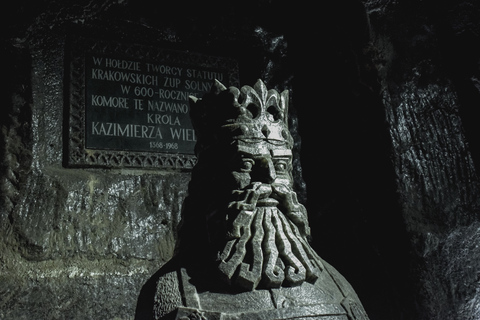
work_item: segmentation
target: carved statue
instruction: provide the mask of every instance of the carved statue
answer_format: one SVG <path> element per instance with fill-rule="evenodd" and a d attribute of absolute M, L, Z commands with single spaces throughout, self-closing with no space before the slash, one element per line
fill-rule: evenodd
<path fill-rule="evenodd" d="M 288 90 L 281 93 L 268 89 L 260 79 L 254 87 L 244 86 L 240 90 L 234 87 L 227 88 L 217 81 L 210 92 L 201 99 L 191 97 L 191 116 L 197 137 L 196 153 L 199 161 L 193 170 L 187 198 L 183 207 L 184 220 L 179 235 L 178 251 L 175 257 L 161 269 L 155 295 L 154 318 L 186 320 L 197 319 L 303 319 L 368 320 L 367 316 L 354 290 L 340 274 L 317 255 L 308 242 L 310 231 L 305 207 L 299 203 L 292 187 L 292 152 L 293 140 L 287 126 L 288 104 Z"/>

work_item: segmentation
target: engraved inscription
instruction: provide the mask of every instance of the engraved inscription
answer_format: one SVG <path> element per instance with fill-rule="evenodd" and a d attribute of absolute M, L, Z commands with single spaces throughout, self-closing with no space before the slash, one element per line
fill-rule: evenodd
<path fill-rule="evenodd" d="M 227 71 L 195 66 L 182 66 L 175 62 L 159 64 L 131 59 L 122 59 L 92 54 L 86 56 L 86 147 L 94 149 L 107 149 L 137 151 L 170 152 L 188 154 L 193 154 L 196 137 L 188 115 L 189 109 L 188 96 L 200 96 L 204 93 L 210 91 L 214 79 L 221 80 L 227 77 Z"/>
<path fill-rule="evenodd" d="M 215 78 L 231 85 L 239 85 L 237 61 L 228 58 L 209 56 L 187 51 L 179 51 L 156 47 L 87 38 L 80 36 L 71 36 L 66 47 L 67 69 L 66 86 L 68 97 L 65 122 L 66 148 L 64 164 L 70 167 L 126 167 L 191 169 L 195 163 L 194 146 L 197 138 L 190 120 L 188 99 L 190 95 L 198 97 L 209 91 Z"/>

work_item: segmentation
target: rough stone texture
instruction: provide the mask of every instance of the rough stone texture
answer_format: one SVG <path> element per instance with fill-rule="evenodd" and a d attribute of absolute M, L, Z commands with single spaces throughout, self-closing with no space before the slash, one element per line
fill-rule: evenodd
<path fill-rule="evenodd" d="M 146 278 L 171 256 L 175 243 L 176 226 L 180 218 L 180 210 L 189 178 L 189 173 L 155 171 L 67 169 L 63 167 L 63 110 L 64 42 L 67 24 L 74 17 L 87 19 L 95 14 L 86 10 L 75 14 L 72 6 L 52 4 L 46 7 L 21 8 L 21 14 L 26 14 L 8 29 L 10 38 L 6 47 L 9 63 L 7 70 L 7 112 L 2 117 L 2 184 L 0 264 L 0 319 L 130 319 L 134 313 L 138 294 Z M 97 13 L 105 8 L 92 6 Z"/>
<path fill-rule="evenodd" d="M 131 318 L 134 312 L 138 293 L 146 278 L 171 256 L 175 243 L 175 231 L 179 218 L 180 208 L 189 178 L 189 174 L 156 174 L 141 172 L 116 173 L 82 170 L 71 170 L 50 167 L 30 173 L 23 186 L 16 190 L 20 195 L 4 226 L 1 262 L 1 316 L 7 319 L 55 318 L 94 318 Z"/>
<path fill-rule="evenodd" d="M 125 259 L 136 259 L 153 260 L 159 257 L 168 258 L 172 251 L 175 238 L 173 231 L 179 220 L 179 213 L 188 175 L 119 174 L 113 175 L 99 172 L 45 168 L 40 172 L 31 172 L 25 184 L 24 189 L 18 190 L 21 195 L 19 203 L 9 216 L 12 230 L 15 234 L 16 241 L 19 246 L 24 245 L 20 252 L 28 260 L 41 261 L 81 255 L 91 258 L 98 256 Z M 165 243 L 157 243 L 160 238 Z"/>
<path fill-rule="evenodd" d="M 289 82 L 288 78 L 276 76 L 280 67 L 276 60 L 284 56 L 285 41 L 274 32 L 255 26 L 243 6 L 219 16 L 217 11 L 203 10 L 198 3 L 186 6 L 180 3 L 162 4 L 151 2 L 108 1 L 101 3 L 87 1 L 75 2 L 53 1 L 32 5 L 22 0 L 15 5 L 7 19 L 6 35 L 2 40 L 3 58 L 7 61 L 5 91 L 2 102 L 5 110 L 0 118 L 1 140 L 0 275 L 0 319 L 133 319 L 140 290 L 149 277 L 172 256 L 183 199 L 186 195 L 190 173 L 172 170 L 98 169 L 64 168 L 64 91 L 65 43 L 68 36 L 74 34 L 193 51 L 236 58 L 241 63 L 243 80 L 269 75 L 280 83 Z M 232 46 L 238 42 L 250 43 L 248 47 L 238 49 Z M 225 28 L 220 30 L 208 21 L 216 21 Z"/>
<path fill-rule="evenodd" d="M 403 3 L 367 1 L 367 10 L 371 21 L 373 43 L 378 51 L 377 65 L 383 89 L 383 101 L 386 108 L 393 148 L 393 157 L 404 221 L 409 234 L 413 255 L 411 266 L 415 273 L 413 278 L 418 281 L 415 287 L 415 296 L 418 306 L 418 316 L 422 319 L 479 319 L 478 303 L 480 288 L 479 278 L 480 268 L 478 261 L 480 250 L 478 245 L 480 209 L 479 182 L 468 141 L 476 145 L 479 137 L 473 136 L 471 128 L 467 126 L 467 136 L 462 121 L 473 121 L 460 115 L 467 114 L 471 103 L 479 100 L 479 95 L 471 92 L 478 75 L 478 51 L 472 44 L 479 41 L 479 23 L 473 19 L 480 13 L 478 3 L 470 1 L 446 1 L 439 4 L 428 2 L 416 5 L 414 14 L 410 15 L 412 7 Z M 470 77 L 470 83 L 465 82 L 461 77 Z M 472 101 L 465 99 L 468 91 Z M 478 156 L 475 146 L 471 151 Z M 464 70 L 455 70 L 457 66 Z M 466 70 L 468 64 L 472 69 Z"/>
<path fill-rule="evenodd" d="M 312 233 L 319 252 L 348 278 L 362 298 L 362 291 L 371 298 L 372 302 L 361 299 L 371 319 L 478 319 L 478 308 L 472 301 L 478 301 L 479 280 L 478 246 L 470 241 L 478 236 L 479 207 L 478 170 L 478 122 L 473 110 L 478 110 L 479 98 L 478 81 L 480 52 L 475 44 L 479 41 L 478 4 L 473 1 L 346 1 L 339 4 L 329 4 L 322 8 L 330 15 L 321 19 L 303 19 L 305 27 L 317 42 L 297 43 L 298 54 L 307 53 L 299 63 L 301 70 L 310 68 L 300 76 L 307 78 L 309 74 L 322 74 L 314 86 L 303 81 L 295 87 L 296 106 L 317 101 L 321 117 L 310 119 L 306 110 L 298 107 L 307 195 L 307 208 L 312 216 Z M 304 156 L 316 148 L 321 156 L 312 160 Z M 329 53 L 316 49 L 327 43 L 336 49 Z M 358 268 L 347 256 L 369 266 Z M 384 285 L 379 285 L 374 289 L 373 283 L 381 279 Z M 344 227 L 332 230 L 331 226 L 340 224 Z M 351 277 L 361 271 L 364 277 Z M 334 252 L 343 252 L 345 257 L 340 257 Z M 304 97 L 315 91 L 315 96 Z"/>

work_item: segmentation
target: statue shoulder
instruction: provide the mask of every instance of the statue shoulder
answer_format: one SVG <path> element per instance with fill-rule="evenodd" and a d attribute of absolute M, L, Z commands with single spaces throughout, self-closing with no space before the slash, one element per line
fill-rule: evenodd
<path fill-rule="evenodd" d="M 346 311 L 350 319 L 359 320 L 367 320 L 369 319 L 364 308 L 351 284 L 346 280 L 344 276 L 339 273 L 335 268 L 326 262 L 322 258 L 322 262 L 325 268 L 325 270 L 330 276 L 335 283 L 341 293 L 342 293 L 343 297 L 341 304 Z"/>
<path fill-rule="evenodd" d="M 156 290 L 154 298 L 154 320 L 165 319 L 175 319 L 175 312 L 177 308 L 183 306 L 180 286 L 179 281 L 179 270 L 176 266 L 175 260 L 168 263 L 160 270 L 160 274 L 157 281 Z"/>

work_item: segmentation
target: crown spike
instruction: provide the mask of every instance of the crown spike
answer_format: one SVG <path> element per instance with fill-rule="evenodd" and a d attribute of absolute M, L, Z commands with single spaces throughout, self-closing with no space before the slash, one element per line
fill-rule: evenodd
<path fill-rule="evenodd" d="M 200 99 L 194 96 L 191 95 L 187 98 L 189 99 L 189 103 L 192 104 L 194 104 Z"/>
<path fill-rule="evenodd" d="M 259 107 L 263 106 L 262 105 L 262 99 L 261 97 L 255 89 L 247 85 L 246 85 L 241 88 L 241 92 L 244 98 L 243 104 L 244 103 L 247 107 L 249 104 L 253 104 Z"/>
<path fill-rule="evenodd" d="M 202 148 L 220 141 L 228 143 L 236 143 L 248 145 L 250 143 L 272 143 L 276 145 L 284 144 L 291 147 L 293 141 L 288 130 L 287 114 L 288 110 L 288 91 L 279 92 L 273 89 L 268 90 L 264 82 L 259 79 L 253 87 L 246 85 L 239 89 L 235 87 L 227 88 L 216 79 L 210 92 L 201 99 L 190 98 L 192 122 L 197 133 L 197 137 L 202 137 L 201 142 Z"/>
<path fill-rule="evenodd" d="M 269 90 L 267 95 L 267 99 L 269 100 L 265 101 L 266 107 L 267 108 L 272 105 L 274 105 L 280 107 L 279 105 L 280 101 L 280 97 L 277 91 L 273 89 Z"/>
<path fill-rule="evenodd" d="M 211 92 L 217 94 L 223 91 L 227 90 L 227 89 L 219 80 L 215 79 L 215 82 L 213 86 L 212 87 Z"/>
<path fill-rule="evenodd" d="M 267 95 L 267 88 L 264 82 L 260 79 L 258 79 L 254 86 L 255 91 L 259 94 L 261 102 L 262 101 L 266 101 Z"/>
<path fill-rule="evenodd" d="M 284 121 L 287 125 L 288 127 L 288 108 L 289 96 L 289 92 L 288 90 L 284 90 L 280 95 L 280 101 L 279 106 L 282 110 L 284 117 Z"/>

